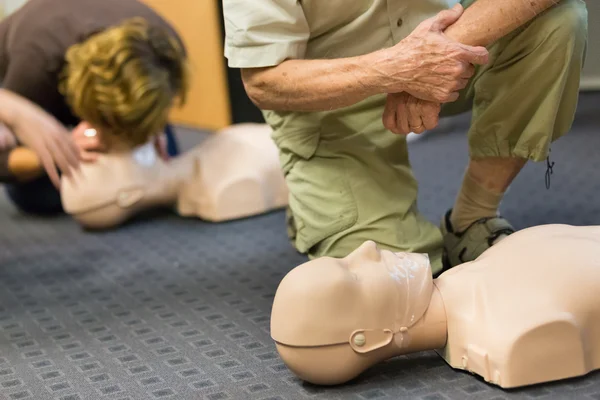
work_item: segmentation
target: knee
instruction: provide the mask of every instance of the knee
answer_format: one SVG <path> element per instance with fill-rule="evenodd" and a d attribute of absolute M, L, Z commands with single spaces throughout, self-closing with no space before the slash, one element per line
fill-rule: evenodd
<path fill-rule="evenodd" d="M 338 234 L 332 235 L 320 241 L 312 247 L 309 250 L 307 254 L 310 259 L 322 257 L 327 257 L 342 258 L 347 256 L 359 247 L 367 240 L 373 240 L 373 237 L 368 237 L 362 233 L 358 232 L 343 232 Z"/>
<path fill-rule="evenodd" d="M 543 22 L 543 32 L 541 39 L 556 46 L 558 48 L 563 48 L 566 46 L 583 43 L 587 41 L 588 29 L 588 14 L 586 5 L 583 0 L 561 0 L 557 4 L 540 16 L 540 22 Z"/>

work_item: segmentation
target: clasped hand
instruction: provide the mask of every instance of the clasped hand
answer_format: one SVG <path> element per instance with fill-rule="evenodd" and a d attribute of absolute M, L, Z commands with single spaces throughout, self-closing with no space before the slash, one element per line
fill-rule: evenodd
<path fill-rule="evenodd" d="M 425 101 L 417 98 L 407 93 L 403 92 L 399 93 L 388 94 L 383 116 L 383 123 L 385 128 L 396 134 L 423 133 L 424 131 L 434 129 L 438 124 L 441 107 L 440 103 Z"/>
<path fill-rule="evenodd" d="M 397 65 L 400 77 L 392 75 L 392 79 L 401 82 L 390 87 L 383 116 L 383 123 L 386 128 L 396 134 L 420 133 L 437 127 L 442 104 L 456 101 L 459 97 L 459 92 L 464 89 L 475 72 L 475 65 L 487 64 L 489 54 L 485 47 L 464 45 L 448 38 L 444 33 L 445 29 L 457 21 L 465 10 L 458 4 L 451 9 L 443 11 L 431 18 L 424 21 L 405 39 L 397 45 L 389 49 L 391 53 L 402 51 L 404 55 L 400 57 L 405 65 Z"/>

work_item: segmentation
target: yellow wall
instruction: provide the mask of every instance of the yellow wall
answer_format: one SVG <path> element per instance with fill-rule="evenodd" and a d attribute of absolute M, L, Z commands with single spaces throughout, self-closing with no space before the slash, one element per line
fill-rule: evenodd
<path fill-rule="evenodd" d="M 174 110 L 172 116 L 172 122 L 200 129 L 219 129 L 229 125 L 231 121 L 228 89 L 222 44 L 218 7 L 216 2 L 221 0 L 142 0 L 157 11 L 177 29 L 186 45 L 192 67 L 192 84 L 187 103 L 184 108 Z"/>

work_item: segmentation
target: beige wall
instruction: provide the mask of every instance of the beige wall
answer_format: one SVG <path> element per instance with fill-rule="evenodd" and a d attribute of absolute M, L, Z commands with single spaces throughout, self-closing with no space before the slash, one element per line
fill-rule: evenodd
<path fill-rule="evenodd" d="M 181 35 L 186 45 L 190 58 L 193 76 L 192 85 L 187 105 L 183 109 L 174 111 L 172 116 L 173 122 L 196 128 L 207 129 L 219 129 L 230 124 L 229 98 L 223 54 L 218 7 L 216 2 L 221 0 L 143 0 L 173 24 Z"/>

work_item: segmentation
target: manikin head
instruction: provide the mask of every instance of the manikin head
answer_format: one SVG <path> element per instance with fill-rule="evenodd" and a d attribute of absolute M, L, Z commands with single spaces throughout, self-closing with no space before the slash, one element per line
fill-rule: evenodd
<path fill-rule="evenodd" d="M 279 285 L 274 299 L 271 321 L 271 335 L 284 362 L 300 378 L 312 383 L 328 385 L 342 383 L 354 378 L 373 365 L 400 353 L 398 349 L 409 345 L 406 333 L 423 316 L 429 305 L 433 289 L 432 273 L 427 255 L 412 253 L 395 253 L 379 249 L 373 241 L 367 241 L 348 256 L 340 259 L 324 257 L 307 262 L 290 271 Z"/>

